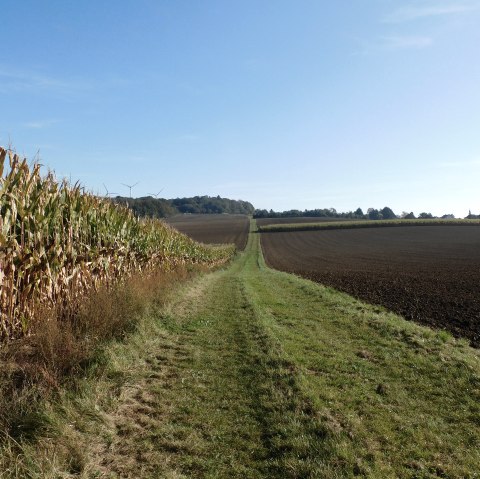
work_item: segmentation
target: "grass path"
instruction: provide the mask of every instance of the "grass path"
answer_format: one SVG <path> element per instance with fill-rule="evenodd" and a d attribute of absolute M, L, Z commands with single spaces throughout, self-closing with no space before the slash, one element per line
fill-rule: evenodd
<path fill-rule="evenodd" d="M 276 345 L 263 329 L 254 304 L 249 300 L 244 273 L 253 254 L 253 243 L 248 250 L 231 268 L 201 278 L 163 312 L 160 322 L 162 328 L 161 341 L 152 340 L 144 351 L 147 358 L 142 373 L 132 374 L 138 382 L 124 384 L 116 410 L 109 414 L 109 427 L 102 436 L 112 438 L 108 448 L 100 447 L 88 467 L 89 472 L 114 477 L 216 477 L 220 478 L 307 477 L 317 461 L 316 454 L 321 452 L 326 431 L 314 415 L 311 403 L 303 396 L 295 380 L 294 365 L 284 360 Z"/>
<path fill-rule="evenodd" d="M 40 462 L 30 467 L 31 477 L 187 478 L 337 478 L 352 477 L 385 478 L 476 478 L 480 469 L 480 364 L 478 351 L 444 333 L 429 330 L 333 290 L 266 267 L 261 254 L 258 235 L 252 234 L 246 249 L 229 268 L 202 276 L 184 287 L 170 306 L 152 313 L 128 343 L 113 345 L 107 353 L 111 365 L 98 381 L 87 380 L 83 394 L 65 395 L 61 411 L 51 414 L 58 421 L 64 452 L 48 475 Z"/>

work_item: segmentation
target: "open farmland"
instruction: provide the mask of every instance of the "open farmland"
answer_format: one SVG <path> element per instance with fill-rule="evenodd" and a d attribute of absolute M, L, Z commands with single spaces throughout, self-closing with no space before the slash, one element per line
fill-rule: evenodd
<path fill-rule="evenodd" d="M 456 336 L 467 337 L 476 347 L 480 346 L 480 226 L 463 227 L 459 226 L 425 226 L 420 228 L 408 227 L 343 230 L 262 233 L 262 244 L 265 257 L 269 265 L 281 270 L 295 273 L 318 282 L 326 284 L 373 303 L 385 306 L 409 319 L 435 327 L 447 329 Z"/>
<path fill-rule="evenodd" d="M 325 217 L 286 217 L 282 218 L 260 218 L 256 219 L 256 224 L 260 227 L 271 225 L 296 224 L 305 224 L 316 223 L 333 222 L 358 221 L 358 219 L 339 218 Z"/>
<path fill-rule="evenodd" d="M 424 226 L 480 226 L 480 220 L 476 219 L 457 219 L 453 220 L 441 219 L 404 219 L 374 220 L 353 220 L 355 219 L 344 220 L 336 218 L 332 221 L 326 220 L 307 222 L 305 221 L 293 223 L 285 221 L 281 223 L 271 223 L 258 226 L 258 232 L 276 232 L 309 231 L 341 229 L 378 228 L 385 227 Z"/>
<path fill-rule="evenodd" d="M 175 216 L 167 219 L 167 222 L 176 229 L 197 241 L 208 244 L 221 244 L 234 243 L 238 249 L 243 250 L 247 241 L 249 229 L 249 218 L 245 215 L 209 214 L 203 215 L 189 214 Z"/>

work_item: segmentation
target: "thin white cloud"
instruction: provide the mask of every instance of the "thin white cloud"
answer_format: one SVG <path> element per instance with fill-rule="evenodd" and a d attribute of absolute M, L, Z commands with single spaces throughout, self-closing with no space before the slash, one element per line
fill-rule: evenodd
<path fill-rule="evenodd" d="M 433 38 L 428 36 L 414 36 L 410 35 L 404 36 L 400 35 L 398 36 L 387 36 L 381 37 L 374 42 L 363 42 L 363 47 L 359 54 L 367 55 L 372 54 L 377 54 L 383 52 L 389 52 L 405 50 L 419 50 L 431 47 L 434 43 Z"/>
<path fill-rule="evenodd" d="M 0 93 L 6 93 L 32 91 L 51 91 L 65 93 L 88 89 L 92 85 L 82 80 L 65 80 L 48 76 L 32 71 L 26 71 L 8 67 L 0 64 Z"/>
<path fill-rule="evenodd" d="M 383 19 L 383 23 L 402 23 L 426 18 L 456 15 L 472 11 L 478 9 L 478 5 L 464 4 L 451 4 L 447 5 L 422 5 L 408 6 L 400 8 L 387 15 Z"/>
<path fill-rule="evenodd" d="M 419 49 L 430 47 L 433 43 L 433 38 L 425 36 L 391 36 L 387 37 L 383 37 L 380 45 L 382 49 L 389 50 Z"/>
<path fill-rule="evenodd" d="M 41 120 L 39 121 L 32 121 L 23 123 L 22 126 L 26 128 L 35 129 L 41 129 L 46 128 L 54 124 L 59 122 L 59 120 Z"/>

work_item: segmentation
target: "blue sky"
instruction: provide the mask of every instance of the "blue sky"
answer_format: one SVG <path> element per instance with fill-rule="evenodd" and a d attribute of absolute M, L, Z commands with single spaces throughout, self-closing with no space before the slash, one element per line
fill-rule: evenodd
<path fill-rule="evenodd" d="M 161 196 L 218 195 L 251 201 L 256 207 L 276 210 L 333 207 L 340 211 L 389 205 L 396 212 L 407 211 L 457 214 L 480 213 L 480 0 L 451 1 L 343 0 L 329 2 L 308 0 L 128 1 L 2 0 L 2 41 L 0 45 L 0 145 L 10 144 L 31 159 L 39 149 L 41 162 L 61 175 L 77 180 L 93 191 L 103 192 L 103 182 L 113 192 L 128 195 L 123 183 L 136 183 L 134 197 L 164 190 Z"/>

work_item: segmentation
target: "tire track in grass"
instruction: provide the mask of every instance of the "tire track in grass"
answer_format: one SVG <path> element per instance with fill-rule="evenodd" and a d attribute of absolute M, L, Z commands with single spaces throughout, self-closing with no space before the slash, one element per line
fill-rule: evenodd
<path fill-rule="evenodd" d="M 264 329 L 256 307 L 251 301 L 246 287 L 251 278 L 244 275 L 245 262 L 253 258 L 248 252 L 226 271 L 217 274 L 202 299 L 203 309 L 194 304 L 189 309 L 195 314 L 181 318 L 181 327 L 175 320 L 171 322 L 173 329 L 177 328 L 191 347 L 192 356 L 187 368 L 183 370 L 180 383 L 176 383 L 171 390 L 177 401 L 172 421 L 188 438 L 194 437 L 193 446 L 175 459 L 180 471 L 188 477 L 290 478 L 321 477 L 324 472 L 335 478 L 336 467 L 325 463 L 325 459 L 329 454 L 329 441 L 324 440 L 330 431 L 322 423 L 309 400 L 303 395 L 296 378 L 297 372 L 295 366 L 284 359 L 280 346 Z"/>
<path fill-rule="evenodd" d="M 144 350 L 146 360 L 141 380 L 124 386 L 115 412 L 111 414 L 110 443 L 98 456 L 103 458 L 98 470 L 109 477 L 276 478 L 320 477 L 314 472 L 320 470 L 320 460 L 325 454 L 327 430 L 321 425 L 310 402 L 302 394 L 296 380 L 296 367 L 282 357 L 281 349 L 263 328 L 256 306 L 250 301 L 246 286 L 248 278 L 243 275 L 246 254 L 228 269 L 205 276 L 188 290 L 162 315 L 163 338 Z"/>

